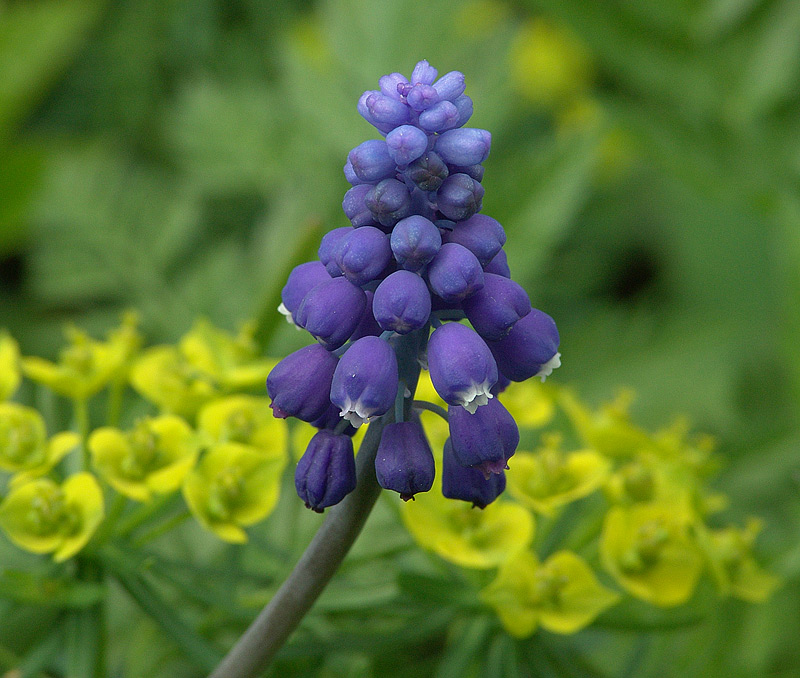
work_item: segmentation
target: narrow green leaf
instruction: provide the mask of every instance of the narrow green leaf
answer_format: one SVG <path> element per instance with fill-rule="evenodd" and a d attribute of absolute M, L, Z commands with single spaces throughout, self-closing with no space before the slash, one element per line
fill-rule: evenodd
<path fill-rule="evenodd" d="M 23 571 L 8 570 L 0 574 L 0 595 L 21 603 L 59 608 L 84 608 L 89 607 L 101 601 L 105 594 L 105 588 L 103 584 L 99 583 L 61 579 Z"/>
<path fill-rule="evenodd" d="M 462 678 L 467 675 L 470 667 L 484 647 L 493 622 L 489 617 L 483 616 L 467 621 L 461 629 L 450 639 L 434 678 Z"/>

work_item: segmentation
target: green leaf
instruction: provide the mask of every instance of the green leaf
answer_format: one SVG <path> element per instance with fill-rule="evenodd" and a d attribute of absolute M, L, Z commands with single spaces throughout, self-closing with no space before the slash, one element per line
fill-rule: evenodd
<path fill-rule="evenodd" d="M 493 620 L 487 616 L 483 616 L 466 621 L 456 628 L 448 643 L 434 678 L 462 678 L 468 674 L 470 667 L 484 648 L 488 635 L 493 624 Z"/>
<path fill-rule="evenodd" d="M 20 603 L 57 608 L 87 608 L 103 600 L 106 592 L 104 584 L 99 583 L 85 582 L 48 576 L 24 571 L 7 570 L 0 573 L 0 596 L 5 597 Z"/>

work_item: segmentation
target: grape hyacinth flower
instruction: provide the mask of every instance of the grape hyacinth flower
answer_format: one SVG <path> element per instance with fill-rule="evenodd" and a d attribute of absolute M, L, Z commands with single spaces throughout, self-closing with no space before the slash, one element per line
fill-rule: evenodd
<path fill-rule="evenodd" d="M 349 186 L 341 204 L 349 224 L 333 228 L 322 239 L 316 260 L 294 268 L 281 295 L 281 312 L 318 342 L 286 357 L 270 374 L 267 385 L 275 417 L 300 417 L 319 429 L 297 467 L 297 492 L 310 508 L 319 511 L 337 503 L 357 486 L 351 435 L 362 423 L 378 426 L 367 450 L 360 451 L 359 460 L 371 459 L 379 485 L 408 499 L 431 488 L 436 472 L 441 472 L 443 495 L 484 508 L 505 489 L 505 471 L 520 439 L 515 421 L 501 403 L 506 385 L 535 376 L 545 379 L 560 362 L 558 330 L 549 315 L 533 308 L 525 291 L 511 277 L 504 248 L 507 235 L 499 222 L 482 212 L 484 164 L 490 154 L 492 137 L 488 131 L 465 126 L 474 111 L 463 74 L 453 70 L 439 77 L 438 71 L 425 60 L 418 62 L 409 77 L 394 72 L 380 78 L 377 89 L 364 92 L 355 108 L 380 135 L 351 149 L 343 170 Z M 449 420 L 450 437 L 444 449 L 443 465 L 439 470 L 417 411 L 429 408 Z M 435 404 L 413 400 L 420 367 L 429 369 L 434 388 L 448 406 L 447 412 Z"/>

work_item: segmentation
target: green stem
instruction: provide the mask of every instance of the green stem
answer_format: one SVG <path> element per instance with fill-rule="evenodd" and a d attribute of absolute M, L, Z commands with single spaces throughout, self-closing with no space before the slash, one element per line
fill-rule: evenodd
<path fill-rule="evenodd" d="M 81 441 L 81 448 L 82 470 L 88 471 L 90 467 L 89 453 L 87 443 L 90 430 L 90 424 L 88 408 L 88 402 L 86 398 L 75 398 L 73 401 L 73 407 L 76 424 Z"/>
<path fill-rule="evenodd" d="M 440 406 L 426 401 L 418 400 L 413 400 L 413 408 L 420 410 L 427 410 L 436 414 L 446 421 L 449 421 L 448 412 Z"/>
<path fill-rule="evenodd" d="M 164 495 L 145 504 L 135 511 L 125 520 L 120 523 L 116 531 L 116 535 L 123 538 L 128 536 L 139 527 L 165 508 L 172 502 L 176 500 L 178 495 L 173 493 Z"/>
<path fill-rule="evenodd" d="M 105 543 L 112 533 L 127 504 L 127 498 L 123 495 L 115 492 L 114 497 L 108 512 L 102 524 L 92 539 L 92 547 L 95 549 Z"/>
<path fill-rule="evenodd" d="M 154 527 L 132 541 L 132 545 L 136 548 L 142 547 L 151 541 L 156 539 L 178 526 L 191 516 L 189 509 L 184 510 L 168 519 L 163 523 Z"/>

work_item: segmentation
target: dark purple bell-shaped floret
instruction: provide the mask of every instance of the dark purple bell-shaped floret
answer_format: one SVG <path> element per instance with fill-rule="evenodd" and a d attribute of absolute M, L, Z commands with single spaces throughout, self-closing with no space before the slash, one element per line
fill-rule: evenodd
<path fill-rule="evenodd" d="M 343 277 L 338 277 L 322 283 L 310 290 L 301 303 L 295 315 L 295 322 L 310 333 L 328 350 L 332 351 L 342 346 L 353 333 L 360 322 L 366 305 L 366 297 L 364 291 Z"/>
<path fill-rule="evenodd" d="M 330 391 L 330 400 L 341 409 L 341 415 L 356 427 L 368 422 L 371 418 L 385 414 L 394 404 L 398 387 L 398 367 L 395 352 L 388 343 L 378 337 L 368 336 L 355 341 L 340 359 L 334 374 Z"/>
<path fill-rule="evenodd" d="M 537 309 L 533 310 L 515 323 L 509 333 L 499 341 L 487 342 L 496 360 L 499 370 L 512 381 L 523 381 L 534 376 L 540 377 L 542 381 L 556 368 L 560 366 L 559 335 L 555 322 L 549 315 Z"/>
<path fill-rule="evenodd" d="M 365 141 L 350 151 L 348 159 L 356 176 L 362 181 L 372 183 L 376 182 L 391 176 L 395 173 L 396 165 L 389 152 L 386 142 L 381 139 Z"/>
<path fill-rule="evenodd" d="M 467 166 L 482 163 L 488 157 L 491 145 L 491 134 L 486 130 L 471 128 L 460 128 L 447 131 L 437 137 L 435 147 L 436 151 L 448 165 Z"/>
<path fill-rule="evenodd" d="M 341 417 L 339 412 L 339 408 L 329 402 L 328 408 L 323 415 L 308 423 L 318 429 L 328 429 L 332 431 L 341 423 Z M 348 425 L 342 433 L 351 437 L 355 434 L 356 429 Z"/>
<path fill-rule="evenodd" d="M 336 261 L 338 248 L 344 236 L 353 231 L 353 227 L 340 227 L 327 232 L 321 239 L 321 243 L 318 249 L 318 256 L 320 261 L 325 267 L 331 277 L 338 277 L 342 276 L 342 272 Z"/>
<path fill-rule="evenodd" d="M 481 210 L 484 187 L 468 175 L 459 173 L 449 175 L 437 192 L 437 208 L 445 217 L 454 221 L 465 220 Z"/>
<path fill-rule="evenodd" d="M 478 260 L 472 252 L 458 243 L 447 243 L 442 245 L 439 251 L 430 263 L 427 270 L 428 279 L 433 292 L 447 302 L 453 303 L 462 301 L 484 286 L 484 273 Z"/>
<path fill-rule="evenodd" d="M 420 127 L 428 133 L 439 132 L 452 129 L 458 124 L 459 118 L 459 112 L 455 105 L 449 101 L 440 101 L 424 111 L 420 113 L 418 123 Z"/>
<path fill-rule="evenodd" d="M 463 166 L 459 166 L 451 165 L 449 168 L 452 173 L 463 173 L 468 175 L 476 181 L 481 182 L 484 176 L 485 170 L 484 166 L 480 164 L 473 164 L 475 165 Z"/>
<path fill-rule="evenodd" d="M 293 316 L 306 294 L 316 285 L 331 279 L 324 265 L 319 261 L 311 261 L 296 266 L 289 275 L 286 283 L 281 292 L 281 304 L 278 309 L 286 317 L 288 322 L 294 324 Z"/>
<path fill-rule="evenodd" d="M 454 242 L 462 245 L 471 251 L 477 258 L 482 266 L 488 265 L 501 250 L 506 241 L 506 235 L 500 223 L 491 217 L 481 214 L 476 214 L 471 217 L 456 224 L 454 228 L 443 237 L 443 242 Z"/>
<path fill-rule="evenodd" d="M 373 225 L 375 221 L 371 212 L 365 202 L 365 197 L 374 187 L 370 184 L 360 184 L 348 190 L 345 195 L 342 204 L 343 210 L 353 226 L 358 227 Z"/>
<path fill-rule="evenodd" d="M 401 335 L 407 334 L 423 327 L 428 321 L 431 310 L 431 300 L 430 293 L 424 281 L 415 273 L 403 270 L 399 270 L 387 276 L 378 286 L 374 294 L 373 307 L 373 315 L 382 329 L 394 331 Z"/>
<path fill-rule="evenodd" d="M 403 125 L 396 128 L 386 135 L 386 142 L 389 153 L 397 165 L 407 165 L 420 157 L 427 150 L 428 144 L 428 138 L 426 134 L 417 127 L 410 125 Z"/>
<path fill-rule="evenodd" d="M 411 215 L 412 203 L 408 187 L 402 182 L 393 178 L 387 178 L 372 187 L 364 196 L 365 205 L 369 210 L 374 220 L 389 230 L 401 219 Z"/>
<path fill-rule="evenodd" d="M 408 166 L 404 173 L 406 180 L 411 182 L 420 189 L 424 191 L 437 191 L 449 175 L 449 171 L 447 166 L 437 153 L 429 152 L 423 155 Z"/>
<path fill-rule="evenodd" d="M 492 273 L 503 277 L 510 278 L 511 274 L 507 261 L 507 256 L 505 250 L 501 249 L 484 268 L 484 273 Z"/>
<path fill-rule="evenodd" d="M 442 399 L 450 405 L 461 406 L 469 413 L 474 413 L 488 403 L 491 397 L 490 390 L 496 382 L 498 377 L 497 367 L 491 352 L 479 335 L 467 326 L 452 322 L 443 325 L 434 330 L 429 340 L 427 350 L 428 369 L 435 389 Z"/>
<path fill-rule="evenodd" d="M 418 271 L 432 260 L 441 248 L 442 238 L 439 229 L 427 218 L 417 215 L 413 215 L 398 222 L 392 231 L 390 239 L 390 245 L 395 258 L 402 267 L 411 271 Z"/>
<path fill-rule="evenodd" d="M 404 501 L 411 499 L 418 492 L 425 492 L 431 489 L 435 474 L 435 464 L 431 449 L 421 424 L 415 421 L 392 423 L 385 426 L 377 452 L 375 464 L 376 476 L 381 487 L 398 492 Z"/>
<path fill-rule="evenodd" d="M 346 279 L 355 285 L 361 286 L 375 279 L 384 270 L 391 258 L 391 250 L 388 236 L 379 229 L 371 226 L 365 226 L 360 228 L 353 229 L 342 238 L 336 249 L 336 262 Z"/>
<path fill-rule="evenodd" d="M 323 415 L 330 406 L 329 394 L 334 372 L 338 362 L 334 356 L 317 343 L 297 350 L 283 359 L 271 370 L 266 383 L 274 415 L 277 419 L 293 416 L 304 421 L 311 422 Z"/>
<path fill-rule="evenodd" d="M 298 495 L 308 508 L 320 513 L 326 508 L 336 504 L 356 488 L 356 473 L 352 440 L 348 435 L 336 435 L 331 431 L 323 429 L 314 435 L 297 466 L 295 474 L 295 484 Z"/>
<path fill-rule="evenodd" d="M 452 441 L 448 438 L 445 444 L 443 452 L 442 479 L 442 493 L 446 498 L 455 499 L 471 502 L 473 506 L 482 509 L 492 502 L 504 491 L 506 484 L 505 472 L 491 474 L 487 479 L 481 471 L 474 468 L 466 467 L 458 463 L 453 452 Z"/>
<path fill-rule="evenodd" d="M 367 301 L 361 321 L 349 339 L 351 341 L 355 341 L 365 336 L 379 336 L 383 331 L 373 315 L 372 305 L 373 307 L 374 292 L 365 289 L 365 293 Z"/>
<path fill-rule="evenodd" d="M 531 305 L 528 295 L 522 287 L 510 279 L 491 273 L 484 273 L 484 286 L 462 302 L 462 307 L 468 319 L 476 331 L 486 340 L 499 340 L 506 336 L 517 321 L 531 312 Z"/>
<path fill-rule="evenodd" d="M 448 411 L 450 435 L 456 460 L 461 465 L 477 469 L 487 477 L 492 473 L 501 473 L 507 466 L 507 461 L 515 453 L 519 440 L 519 432 L 513 417 L 497 399 L 492 399 L 484 406 L 479 408 L 472 414 L 462 407 L 450 407 Z"/>

